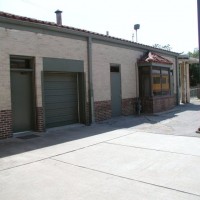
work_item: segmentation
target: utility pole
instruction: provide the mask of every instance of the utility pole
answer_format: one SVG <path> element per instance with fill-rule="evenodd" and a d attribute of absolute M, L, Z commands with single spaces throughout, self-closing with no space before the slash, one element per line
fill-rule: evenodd
<path fill-rule="evenodd" d="M 198 24 L 198 40 L 199 44 L 198 48 L 200 51 L 200 0 L 197 0 L 197 10 Z M 200 76 L 200 62 L 199 64 L 199 78 Z M 200 60 L 200 52 L 199 54 L 199 62 Z"/>
<path fill-rule="evenodd" d="M 200 49 L 200 0 L 197 0 L 197 8 L 198 22 L 198 32 L 199 46 L 199 51 Z M 198 130 L 195 132 L 200 133 L 200 125 L 198 129 Z M 199 55 L 199 62 L 200 60 L 200 53 Z"/>

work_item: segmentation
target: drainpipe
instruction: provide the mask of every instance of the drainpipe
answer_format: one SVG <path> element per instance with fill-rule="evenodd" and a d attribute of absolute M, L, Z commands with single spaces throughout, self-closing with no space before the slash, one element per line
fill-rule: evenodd
<path fill-rule="evenodd" d="M 179 67 L 178 56 L 176 56 L 175 60 L 176 58 L 176 90 L 177 94 L 176 97 L 177 105 L 181 104 L 180 103 L 180 99 L 179 88 Z"/>
<path fill-rule="evenodd" d="M 88 86 L 89 102 L 89 110 L 90 116 L 89 114 L 90 118 L 90 124 L 95 122 L 94 109 L 94 102 L 93 87 L 92 70 L 92 38 L 90 35 L 88 38 Z"/>
<path fill-rule="evenodd" d="M 139 78 L 138 75 L 139 77 L 138 68 L 137 61 L 135 64 L 135 73 L 136 77 L 135 75 L 136 79 L 136 97 L 139 98 L 139 91 L 138 93 L 139 89 L 139 81 L 138 83 Z"/>
<path fill-rule="evenodd" d="M 135 108 L 136 114 L 140 115 L 142 107 L 141 102 L 141 100 L 139 96 L 139 75 L 137 61 L 135 65 L 135 69 L 136 83 L 136 97 Z"/>

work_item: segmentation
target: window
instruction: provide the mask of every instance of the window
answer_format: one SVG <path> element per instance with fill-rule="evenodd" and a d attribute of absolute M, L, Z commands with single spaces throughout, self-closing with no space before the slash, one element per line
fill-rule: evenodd
<path fill-rule="evenodd" d="M 169 76 L 169 74 L 170 72 L 168 68 L 154 67 L 152 69 L 152 79 L 153 79 L 152 83 L 152 87 L 153 95 L 155 96 L 162 95 L 166 95 L 170 94 Z"/>
<path fill-rule="evenodd" d="M 145 97 L 149 97 L 151 93 L 149 92 L 151 91 L 150 86 L 150 68 L 148 67 L 142 67 L 139 69 L 139 73 L 140 85 L 139 83 L 140 90 L 139 88 L 140 92 L 140 96 Z"/>
<path fill-rule="evenodd" d="M 11 63 L 10 64 L 12 69 L 30 69 L 31 67 L 30 68 L 31 64 L 31 60 L 29 59 L 15 58 L 11 58 Z"/>
<path fill-rule="evenodd" d="M 139 82 L 140 92 L 140 96 L 143 97 L 158 96 L 169 95 L 171 94 L 170 89 L 170 78 L 171 74 L 170 71 L 170 67 L 165 67 L 147 66 L 141 66 L 139 69 L 139 76 L 140 84 Z"/>
<path fill-rule="evenodd" d="M 153 83 L 156 84 L 160 84 L 160 77 L 153 77 Z"/>
<path fill-rule="evenodd" d="M 110 72 L 119 72 L 119 66 L 111 66 L 110 68 Z"/>

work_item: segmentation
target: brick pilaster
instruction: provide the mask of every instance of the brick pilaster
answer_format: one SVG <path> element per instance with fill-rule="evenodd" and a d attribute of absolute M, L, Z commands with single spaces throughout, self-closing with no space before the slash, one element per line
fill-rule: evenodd
<path fill-rule="evenodd" d="M 36 119 L 37 123 L 36 127 L 36 131 L 41 132 L 45 131 L 44 118 L 44 112 L 43 107 L 37 107 L 36 110 Z"/>
<path fill-rule="evenodd" d="M 85 124 L 88 125 L 90 124 L 90 112 L 89 105 L 90 107 L 89 102 L 86 103 L 85 112 L 86 112 L 85 115 L 86 115 L 85 118 L 86 116 L 85 120 Z"/>
<path fill-rule="evenodd" d="M 12 114 L 11 110 L 1 110 L 0 113 L 0 139 L 4 139 L 7 138 L 12 137 Z"/>
<path fill-rule="evenodd" d="M 105 120 L 111 118 L 111 101 L 109 100 L 107 101 L 100 101 L 94 102 L 95 119 L 95 121 L 100 121 Z"/>
<path fill-rule="evenodd" d="M 131 115 L 135 114 L 135 105 L 136 99 L 134 98 L 125 98 L 127 99 L 122 99 L 122 115 Z"/>

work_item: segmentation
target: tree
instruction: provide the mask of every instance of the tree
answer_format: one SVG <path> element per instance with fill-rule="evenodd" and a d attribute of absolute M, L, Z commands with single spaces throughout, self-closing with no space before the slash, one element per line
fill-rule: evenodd
<path fill-rule="evenodd" d="M 165 45 L 155 44 L 151 46 L 154 46 L 152 47 L 163 49 L 169 51 L 171 51 L 172 48 L 169 44 Z"/>
<path fill-rule="evenodd" d="M 191 64 L 189 69 L 190 77 L 190 86 L 197 86 L 197 84 L 200 84 L 200 67 L 199 63 L 194 63 L 196 64 Z M 199 49 L 194 49 L 194 51 L 192 52 L 188 52 L 188 55 L 191 57 L 200 59 L 199 58 Z"/>
<path fill-rule="evenodd" d="M 191 57 L 200 59 L 199 58 L 199 49 L 196 48 L 196 50 L 195 48 L 193 52 L 188 52 L 188 55 Z"/>
<path fill-rule="evenodd" d="M 190 86 L 194 87 L 195 86 L 200 83 L 200 69 L 199 64 L 191 64 L 189 68 L 190 80 Z"/>

